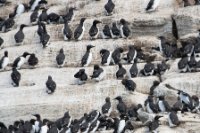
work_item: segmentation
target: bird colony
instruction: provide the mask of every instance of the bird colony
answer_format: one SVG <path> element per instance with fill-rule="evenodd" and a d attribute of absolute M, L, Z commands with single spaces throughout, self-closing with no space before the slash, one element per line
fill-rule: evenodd
<path fill-rule="evenodd" d="M 120 2 L 117 0 L 74 0 L 70 1 L 32 0 L 17 1 L 11 0 L 0 0 L 0 9 L 2 13 L 0 15 L 0 75 L 1 79 L 0 84 L 0 133 L 94 133 L 98 132 L 119 133 L 132 132 L 141 133 L 151 132 L 158 133 L 176 133 L 185 132 L 199 133 L 200 94 L 199 87 L 194 87 L 199 81 L 200 59 L 200 31 L 197 26 L 193 27 L 193 32 L 181 33 L 178 21 L 179 10 L 184 10 L 189 12 L 192 8 L 199 8 L 200 0 L 189 1 L 185 0 L 181 1 L 172 0 L 168 1 L 152 0 L 129 0 Z M 158 16 L 167 18 L 169 25 L 162 30 L 150 34 L 153 28 L 163 28 L 162 20 Z M 138 15 L 135 19 L 128 17 L 126 13 L 134 13 Z M 146 19 L 153 19 L 148 22 L 142 22 L 142 18 L 146 15 Z M 135 33 L 138 31 L 137 25 L 140 25 L 140 34 Z M 172 10 L 169 6 L 170 1 L 174 6 Z M 155 22 L 156 27 L 151 25 L 158 19 L 162 21 Z M 191 21 L 188 27 L 195 24 Z M 182 23 L 184 23 L 187 19 L 182 19 Z M 135 5 L 130 7 L 129 3 Z"/>

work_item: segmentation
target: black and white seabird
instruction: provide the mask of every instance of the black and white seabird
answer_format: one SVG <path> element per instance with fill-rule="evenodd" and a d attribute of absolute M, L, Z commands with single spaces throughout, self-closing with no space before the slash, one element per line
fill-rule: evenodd
<path fill-rule="evenodd" d="M 121 47 L 117 48 L 112 52 L 112 62 L 113 64 L 117 64 L 120 63 L 122 55 L 121 55 L 123 52 L 124 51 L 123 48 L 119 48 Z"/>
<path fill-rule="evenodd" d="M 64 39 L 66 41 L 71 39 L 73 34 L 73 33 L 68 24 L 68 21 L 65 21 L 64 24 L 64 26 L 62 30 Z"/>
<path fill-rule="evenodd" d="M 33 53 L 31 54 L 30 55 L 30 56 L 28 60 L 28 64 L 32 67 L 34 68 L 39 62 L 39 61 L 35 54 Z"/>
<path fill-rule="evenodd" d="M 48 23 L 51 24 L 59 24 L 61 17 L 61 16 L 57 14 L 52 12 L 53 13 L 48 14 Z"/>
<path fill-rule="evenodd" d="M 18 32 L 14 35 L 14 40 L 15 38 L 16 45 L 23 45 L 24 40 L 25 36 L 23 31 L 24 27 L 28 26 L 23 24 L 19 26 L 21 27 L 20 28 Z"/>
<path fill-rule="evenodd" d="M 49 120 L 45 119 L 43 119 L 42 125 L 40 131 L 40 133 L 47 133 L 49 129 L 49 125 L 48 127 L 49 123 Z"/>
<path fill-rule="evenodd" d="M 169 113 L 168 118 L 169 125 L 172 129 L 172 127 L 175 127 L 179 125 L 180 123 L 179 118 L 178 120 L 177 112 L 174 110 L 173 110 Z"/>
<path fill-rule="evenodd" d="M 177 94 L 179 95 L 180 99 L 182 102 L 183 103 L 187 106 L 187 109 L 188 107 L 191 111 L 193 108 L 193 106 L 191 96 L 187 93 L 180 90 L 179 89 Z"/>
<path fill-rule="evenodd" d="M 56 120 L 55 122 L 58 129 L 59 130 L 63 129 L 65 127 L 70 127 L 72 120 L 71 115 L 70 117 L 69 111 L 68 111 L 64 113 L 64 116 Z"/>
<path fill-rule="evenodd" d="M 115 7 L 115 5 L 112 0 L 108 0 L 108 2 L 106 3 L 104 7 L 106 11 L 106 14 L 107 16 L 112 15 L 113 11 Z"/>
<path fill-rule="evenodd" d="M 163 112 L 168 112 L 172 109 L 171 108 L 168 102 L 166 101 L 164 96 L 159 96 L 158 99 L 159 99 L 158 102 L 158 106 L 160 111 Z"/>
<path fill-rule="evenodd" d="M 157 128 L 158 128 L 160 124 L 159 121 L 160 118 L 164 116 L 155 116 L 154 120 L 148 124 L 149 131 L 157 133 L 155 132 L 157 132 Z"/>
<path fill-rule="evenodd" d="M 142 69 L 142 74 L 145 76 L 152 76 L 154 74 L 155 68 L 154 64 L 150 62 L 149 62 L 147 63 L 146 63 L 143 70 Z"/>
<path fill-rule="evenodd" d="M 82 67 L 86 67 L 89 66 L 90 62 L 91 64 L 92 58 L 92 52 L 90 50 L 94 47 L 96 46 L 91 45 L 87 45 L 87 49 L 83 57 L 82 56 L 81 65 Z"/>
<path fill-rule="evenodd" d="M 7 66 L 9 63 L 8 51 L 5 51 L 4 54 L 5 55 L 1 58 L 0 63 L 0 70 L 4 70 Z"/>
<path fill-rule="evenodd" d="M 21 75 L 19 71 L 16 71 L 18 70 L 14 67 L 12 70 L 11 77 L 12 81 L 12 85 L 15 87 L 18 87 L 19 85 L 19 83 L 21 79 Z"/>
<path fill-rule="evenodd" d="M 36 117 L 36 119 L 34 123 L 35 129 L 35 133 L 39 133 L 40 129 L 41 129 L 42 123 L 40 114 L 34 114 L 32 115 Z"/>
<path fill-rule="evenodd" d="M 112 56 L 112 54 L 109 50 L 105 49 L 101 49 L 103 50 L 100 50 L 100 54 L 102 59 L 101 62 L 102 65 L 106 65 L 106 66 L 110 65 Z"/>
<path fill-rule="evenodd" d="M 1 133 L 5 133 L 9 132 L 6 126 L 3 122 L 0 122 L 0 131 Z"/>
<path fill-rule="evenodd" d="M 137 107 L 137 112 L 139 120 L 142 121 L 143 124 L 145 125 L 152 121 L 154 118 L 154 116 L 153 115 L 148 113 L 145 111 L 144 110 L 141 104 L 138 104 Z"/>
<path fill-rule="evenodd" d="M 103 67 L 102 69 L 99 65 L 94 65 L 94 68 L 93 73 L 91 77 L 91 79 L 93 79 L 97 82 L 98 82 L 104 79 L 104 78 L 106 74 L 104 69 L 103 71 Z"/>
<path fill-rule="evenodd" d="M 150 0 L 145 10 L 147 11 L 145 12 L 150 12 L 154 11 L 158 8 L 160 1 L 161 0 Z"/>
<path fill-rule="evenodd" d="M 127 79 L 123 79 L 122 82 L 122 83 L 128 91 L 134 91 L 136 87 L 136 83 L 132 80 Z"/>
<path fill-rule="evenodd" d="M 65 16 L 64 14 L 63 18 L 65 22 L 69 22 L 73 21 L 73 20 L 75 16 L 74 10 L 76 10 L 76 8 L 72 7 L 71 8 L 70 6 L 69 11 Z"/>
<path fill-rule="evenodd" d="M 4 21 L 2 29 L 3 32 L 7 32 L 10 31 L 15 24 L 15 19 L 14 21 L 15 13 L 10 13 L 9 16 L 9 18 Z"/>
<path fill-rule="evenodd" d="M 137 52 L 133 45 L 130 45 L 129 48 L 129 50 L 127 54 L 127 59 L 128 63 L 134 63 L 134 61 L 135 61 L 137 56 Z"/>
<path fill-rule="evenodd" d="M 51 123 L 50 125 L 49 123 L 50 127 L 48 131 L 48 133 L 59 133 L 59 131 L 55 123 Z"/>
<path fill-rule="evenodd" d="M 180 72 L 187 72 L 188 70 L 188 58 L 190 57 L 181 57 L 183 58 L 179 60 L 178 64 L 178 68 Z"/>
<path fill-rule="evenodd" d="M 50 43 L 50 35 L 47 33 L 46 26 L 44 23 L 42 26 L 43 27 L 43 31 L 40 37 L 40 41 L 43 46 L 43 48 L 46 48 Z"/>
<path fill-rule="evenodd" d="M 192 54 L 194 50 L 194 45 L 191 43 L 189 43 L 183 47 L 183 55 L 190 57 Z"/>
<path fill-rule="evenodd" d="M 120 115 L 120 119 L 116 124 L 114 129 L 114 133 L 124 133 L 125 131 L 126 122 L 128 119 L 126 115 L 125 114 L 121 114 L 123 115 Z"/>
<path fill-rule="evenodd" d="M 119 63 L 118 66 L 119 67 L 117 73 L 116 71 L 116 75 L 117 79 L 121 79 L 125 78 L 126 74 L 126 69 L 121 65 L 123 64 Z"/>
<path fill-rule="evenodd" d="M 16 15 L 17 16 L 18 16 L 25 12 L 26 10 L 27 12 L 29 8 L 27 4 L 23 3 L 22 4 L 18 4 L 15 8 L 15 11 L 14 11 Z"/>
<path fill-rule="evenodd" d="M 149 95 L 153 95 L 154 93 L 154 91 L 156 88 L 160 83 L 160 82 L 155 80 L 154 82 L 153 80 L 153 84 L 150 88 L 150 90 Z"/>
<path fill-rule="evenodd" d="M 196 67 L 197 63 L 196 59 L 194 55 L 194 53 L 192 53 L 191 57 L 188 58 L 190 58 L 188 62 L 188 71 L 191 72 L 195 72 L 196 71 Z"/>
<path fill-rule="evenodd" d="M 199 96 L 193 95 L 192 98 L 193 108 L 192 112 L 194 112 L 199 113 L 200 109 L 200 101 L 198 97 Z"/>
<path fill-rule="evenodd" d="M 121 26 L 120 27 L 120 33 L 122 38 L 128 38 L 129 37 L 131 32 L 128 26 L 128 22 L 124 19 L 121 19 L 120 22 Z"/>
<path fill-rule="evenodd" d="M 39 12 L 39 6 L 37 6 L 30 16 L 30 21 L 32 25 L 37 24 L 39 15 L 38 10 Z"/>
<path fill-rule="evenodd" d="M 169 65 L 167 65 L 165 61 L 160 62 L 162 63 L 157 64 L 157 69 L 156 69 L 158 73 L 162 75 L 163 74 L 169 69 Z"/>
<path fill-rule="evenodd" d="M 89 131 L 89 130 L 91 123 L 89 121 L 85 121 L 82 125 L 81 123 L 80 129 L 81 133 L 88 133 Z"/>
<path fill-rule="evenodd" d="M 65 64 L 65 56 L 63 48 L 61 49 L 60 49 L 59 53 L 56 57 L 56 60 L 58 68 L 60 68 L 64 66 Z"/>
<path fill-rule="evenodd" d="M 3 38 L 0 37 L 0 49 L 1 49 L 4 42 Z"/>
<path fill-rule="evenodd" d="M 126 105 L 123 101 L 121 96 L 119 96 L 114 99 L 118 100 L 117 109 L 120 114 L 126 114 L 127 112 L 127 106 Z"/>
<path fill-rule="evenodd" d="M 79 41 L 82 40 L 83 36 L 85 31 L 84 22 L 86 19 L 87 18 L 81 18 L 80 23 L 76 29 L 75 28 L 74 35 L 74 39 Z"/>
<path fill-rule="evenodd" d="M 47 10 L 49 9 L 43 9 L 41 14 L 39 16 L 39 21 L 42 22 L 47 23 L 48 21 L 48 17 Z"/>
<path fill-rule="evenodd" d="M 127 113 L 129 118 L 129 119 L 134 120 L 138 119 L 137 118 L 137 107 L 135 105 L 131 105 L 128 109 Z"/>
<path fill-rule="evenodd" d="M 153 98 L 152 96 L 148 96 L 147 100 L 146 100 L 144 105 L 146 106 L 146 109 L 148 113 L 158 113 L 158 109 L 159 110 L 157 105 L 154 103 Z"/>
<path fill-rule="evenodd" d="M 85 119 L 89 122 L 92 123 L 98 119 L 100 115 L 100 112 L 98 110 L 94 110 L 89 113 L 87 118 Z"/>
<path fill-rule="evenodd" d="M 93 24 L 90 29 L 89 32 L 89 36 L 90 34 L 91 39 L 96 39 L 98 37 L 99 31 L 99 27 L 98 29 L 97 24 L 101 23 L 102 22 L 98 20 L 95 20 L 94 19 Z"/>
<path fill-rule="evenodd" d="M 136 61 L 135 63 L 133 63 L 130 69 L 128 75 L 129 73 L 129 78 L 133 78 L 137 77 L 138 73 L 138 69 Z"/>
<path fill-rule="evenodd" d="M 80 69 L 74 76 L 77 80 L 77 82 L 75 82 L 79 85 L 85 84 L 86 80 L 87 82 L 88 77 L 86 73 L 85 74 L 85 69 Z"/>
<path fill-rule="evenodd" d="M 116 39 L 120 37 L 120 31 L 117 26 L 117 24 L 118 23 L 114 22 L 113 21 L 111 31 L 111 35 L 113 39 Z"/>
<path fill-rule="evenodd" d="M 89 133 L 95 133 L 97 130 L 100 124 L 100 122 L 101 121 L 97 120 L 95 121 L 91 124 L 89 129 Z"/>
<path fill-rule="evenodd" d="M 105 25 L 103 29 L 101 35 L 102 33 L 102 38 L 105 39 L 107 39 L 112 38 L 111 34 L 111 30 L 109 26 L 110 25 Z"/>
<path fill-rule="evenodd" d="M 111 110 L 112 112 L 111 104 L 110 97 L 106 97 L 105 102 L 106 103 L 102 106 L 101 111 L 103 115 L 110 116 Z"/>
<path fill-rule="evenodd" d="M 46 82 L 46 86 L 47 88 L 46 92 L 49 94 L 55 93 L 54 92 L 56 88 L 56 85 L 55 80 L 54 82 L 52 78 L 49 74 L 48 79 Z"/>
<path fill-rule="evenodd" d="M 20 69 L 23 64 L 25 63 L 26 57 L 26 56 L 31 55 L 27 52 L 24 52 L 23 55 L 16 58 L 13 63 L 13 67 L 16 67 L 16 69 Z"/>

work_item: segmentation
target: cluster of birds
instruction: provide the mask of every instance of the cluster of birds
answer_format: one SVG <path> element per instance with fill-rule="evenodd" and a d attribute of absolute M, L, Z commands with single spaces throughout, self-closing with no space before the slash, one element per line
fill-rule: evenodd
<path fill-rule="evenodd" d="M 183 113 L 187 111 L 190 112 L 194 112 L 199 113 L 200 109 L 199 98 L 194 95 L 192 97 L 188 94 L 182 91 L 178 90 L 178 99 L 176 103 L 172 106 L 165 100 L 165 96 L 156 97 L 150 94 L 145 101 L 143 106 L 140 104 L 136 105 L 132 105 L 128 107 L 121 96 L 118 96 L 112 100 L 118 100 L 118 103 L 115 110 L 111 110 L 113 109 L 110 97 L 106 97 L 105 102 L 100 110 L 102 111 L 94 110 L 88 113 L 85 113 L 81 118 L 77 119 L 73 119 L 67 111 L 64 116 L 53 121 L 46 119 L 41 118 L 40 114 L 33 114 L 37 119 L 31 119 L 27 121 L 19 120 L 20 121 L 15 121 L 13 125 L 6 127 L 4 123 L 0 121 L 0 132 L 5 133 L 81 133 L 94 133 L 97 131 L 114 130 L 114 133 L 123 133 L 128 130 L 132 132 L 138 128 L 136 122 L 142 122 L 142 126 L 148 127 L 150 132 L 158 132 L 159 125 L 161 125 L 159 119 L 163 117 L 167 114 L 168 115 L 167 120 L 170 128 L 176 127 L 181 124 L 181 123 L 177 114 L 177 111 L 181 111 Z M 155 88 L 159 83 L 158 81 L 154 81 L 154 85 L 150 88 Z M 166 87 L 176 89 L 170 86 L 171 85 L 166 84 Z M 157 98 L 156 103 L 154 98 Z"/>
<path fill-rule="evenodd" d="M 178 90 L 178 101 L 172 106 L 169 105 L 164 96 L 153 96 L 154 90 L 162 81 L 161 77 L 160 82 L 156 80 L 150 89 L 150 93 L 143 107 L 140 103 L 136 106 L 127 107 L 121 96 L 115 98 L 118 102 L 116 110 L 117 110 L 119 115 L 114 117 L 111 115 L 112 109 L 110 97 L 105 98 L 105 103 L 102 107 L 101 111 L 93 110 L 79 119 L 72 119 L 68 112 L 65 113 L 63 117 L 53 121 L 46 119 L 42 120 L 39 114 L 35 114 L 36 119 L 32 119 L 29 121 L 20 120 L 15 122 L 7 128 L 4 123 L 0 122 L 0 132 L 5 133 L 75 133 L 79 132 L 86 133 L 92 133 L 101 130 L 105 130 L 114 129 L 114 133 L 122 133 L 128 130 L 134 130 L 135 128 L 132 122 L 135 121 L 141 121 L 144 126 L 148 126 L 150 131 L 156 131 L 159 126 L 159 119 L 163 116 L 156 113 L 159 113 L 167 112 L 169 125 L 171 127 L 179 126 L 180 122 L 177 113 L 177 111 L 185 112 L 186 111 L 198 113 L 200 110 L 199 99 L 196 95 L 192 96 L 169 85 L 165 85 L 170 89 Z M 159 46 L 157 47 L 152 47 L 152 49 L 160 52 L 167 59 L 157 64 L 152 63 L 156 57 L 144 53 L 142 49 L 132 45 L 128 46 L 128 51 L 121 47 L 116 48 L 112 51 L 105 49 L 100 49 L 101 61 L 101 66 L 116 65 L 119 67 L 116 73 L 116 78 L 121 80 L 122 85 L 129 91 L 135 92 L 134 91 L 137 86 L 135 82 L 130 79 L 140 75 L 145 76 L 150 76 L 155 75 L 160 76 L 168 70 L 170 66 L 166 63 L 169 59 L 180 58 L 182 59 L 178 62 L 178 69 L 182 72 L 188 72 L 197 71 L 200 67 L 200 63 L 198 59 L 200 51 L 200 35 L 191 41 L 181 41 L 182 47 L 179 48 L 176 43 L 172 43 L 162 36 L 158 36 Z M 0 31 L 8 33 L 15 24 L 15 18 L 23 13 L 27 11 L 32 11 L 30 18 L 31 25 L 38 25 L 38 29 L 37 32 L 40 39 L 40 42 L 45 49 L 50 43 L 50 36 L 47 31 L 46 25 L 52 23 L 64 23 L 62 31 L 65 42 L 73 38 L 78 41 L 82 40 L 85 30 L 84 23 L 87 18 L 81 18 L 80 23 L 74 31 L 73 33 L 68 24 L 74 19 L 74 10 L 78 10 L 72 6 L 67 13 L 63 15 L 59 15 L 55 13 L 47 13 L 48 9 L 47 7 L 48 1 L 44 0 L 30 0 L 29 4 L 18 4 L 15 8 L 14 12 L 9 14 L 8 18 L 0 18 Z M 21 56 L 17 57 L 12 64 L 13 69 L 12 70 L 11 77 L 13 86 L 17 87 L 20 85 L 21 77 L 19 70 L 27 61 L 30 68 L 35 68 L 39 61 L 35 54 L 33 53 L 24 52 Z M 131 33 L 128 22 L 123 17 L 120 21 L 119 27 L 116 22 L 112 23 L 112 27 L 105 25 L 102 31 L 102 38 L 106 39 L 111 38 L 115 39 L 120 37 L 124 38 L 128 38 Z M 106 72 L 103 68 L 96 64 L 90 78 L 98 83 L 106 77 Z M 80 63 L 82 67 L 87 67 L 91 64 L 93 57 L 91 50 L 94 46 L 92 45 L 87 45 L 85 54 L 83 56 Z M 73 76 L 76 80 L 76 84 L 81 85 L 86 83 L 88 79 L 88 76 L 84 68 L 82 68 Z M 92 40 L 98 38 L 100 32 L 99 29 L 98 24 L 103 22 L 98 20 L 94 20 L 89 32 L 90 37 Z M 16 45 L 22 45 L 25 37 L 23 29 L 29 25 L 22 24 L 14 37 Z M 57 63 L 58 68 L 62 68 L 66 64 L 66 60 L 63 47 L 59 52 L 55 59 Z M 57 87 L 56 83 L 49 74 L 46 84 L 48 94 L 54 93 Z M 149 12 L 155 11 L 159 7 L 160 0 L 150 0 L 145 10 Z M 107 15 L 109 16 L 113 14 L 115 7 L 113 0 L 108 0 L 104 7 Z M 3 56 L 0 61 L 0 69 L 5 70 L 9 63 L 8 51 L 5 51 Z M 139 70 L 136 63 L 141 60 L 146 62 L 143 69 Z M 132 64 L 131 68 L 128 71 L 123 67 L 122 62 L 126 64 Z M 9 4 L 6 0 L 0 0 L 0 4 L 4 5 Z M 0 48 L 4 42 L 3 38 L 0 37 Z M 42 9 L 42 13 L 39 14 L 40 9 Z M 174 37 L 178 39 L 178 35 Z"/>

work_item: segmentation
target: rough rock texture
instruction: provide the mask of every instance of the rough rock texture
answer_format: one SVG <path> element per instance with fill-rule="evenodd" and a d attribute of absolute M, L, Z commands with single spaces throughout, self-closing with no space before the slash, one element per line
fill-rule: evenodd
<path fill-rule="evenodd" d="M 24 28 L 25 36 L 25 42 L 23 46 L 15 46 L 13 36 L 17 31 L 20 24 L 29 24 L 29 20 L 30 12 L 23 14 L 16 19 L 17 23 L 14 30 L 6 33 L 0 33 L 0 35 L 4 40 L 3 48 L 0 52 L 0 58 L 6 49 L 9 53 L 10 61 L 11 66 L 14 59 L 26 51 L 36 54 L 39 59 L 39 63 L 36 69 L 31 69 L 25 64 L 20 71 L 22 78 L 19 88 L 12 87 L 10 79 L 11 67 L 8 67 L 5 71 L 0 72 L 0 121 L 4 121 L 7 125 L 18 119 L 29 119 L 33 113 L 40 113 L 44 118 L 54 119 L 62 116 L 65 111 L 69 110 L 71 115 L 75 118 L 82 116 L 85 112 L 89 112 L 93 109 L 100 109 L 106 97 L 110 95 L 111 99 L 121 94 L 128 105 L 142 103 L 147 98 L 152 82 L 159 79 L 156 76 L 146 77 L 138 77 L 133 79 L 137 85 L 136 91 L 132 93 L 127 92 L 121 84 L 121 80 L 116 80 L 115 73 L 118 67 L 116 66 L 109 66 L 103 67 L 106 71 L 106 77 L 104 81 L 97 83 L 90 81 L 86 84 L 81 86 L 74 85 L 74 80 L 73 76 L 80 68 L 80 60 L 86 49 L 86 45 L 91 44 L 96 46 L 92 51 L 94 56 L 92 63 L 89 67 L 85 68 L 89 75 L 92 73 L 94 64 L 99 64 L 101 59 L 99 53 L 102 48 L 113 50 L 118 47 L 122 47 L 127 48 L 128 45 L 133 44 L 142 47 L 148 54 L 157 55 L 155 64 L 159 62 L 163 59 L 160 53 L 148 49 L 154 46 L 158 46 L 158 41 L 155 36 L 168 34 L 172 36 L 172 24 L 171 15 L 175 18 L 179 34 L 181 38 L 187 37 L 188 33 L 195 33 L 190 36 L 195 36 L 199 27 L 199 23 L 200 19 L 199 14 L 200 6 L 194 6 L 183 8 L 180 5 L 180 1 L 172 0 L 162 0 L 157 12 L 149 13 L 145 13 L 144 9 L 148 0 L 128 0 L 124 1 L 114 0 L 116 4 L 116 8 L 112 16 L 106 16 L 103 7 L 107 0 L 96 1 L 94 0 L 48 0 L 50 7 L 49 12 L 65 13 L 66 7 L 74 6 L 78 8 L 75 19 L 70 25 L 74 29 L 77 25 L 81 17 L 86 17 L 87 19 L 85 24 L 86 30 L 83 41 L 78 42 L 72 41 L 64 43 L 61 31 L 63 25 L 48 25 L 47 29 L 51 36 L 51 45 L 44 50 L 39 43 L 39 38 L 36 32 L 38 26 L 32 26 Z M 200 96 L 200 92 L 199 73 L 194 73 L 180 74 L 177 68 L 178 59 L 168 62 L 171 66 L 169 71 L 162 76 L 163 81 L 155 90 L 155 95 L 165 94 L 169 103 L 174 103 L 177 97 L 176 91 L 167 89 L 163 84 L 169 84 L 190 94 Z M 127 39 L 107 40 L 98 39 L 94 41 L 89 41 L 88 31 L 94 19 L 100 19 L 103 23 L 100 27 L 101 30 L 104 24 L 109 24 L 114 21 L 118 22 L 120 18 L 124 18 L 128 21 L 131 28 L 131 37 Z M 200 121 L 198 115 L 188 113 L 186 114 L 179 114 L 182 124 L 178 128 L 170 129 L 167 125 L 166 117 L 162 119 L 162 125 L 158 130 L 162 133 L 190 133 L 198 133 Z M 45 85 L 48 75 L 51 75 L 58 85 L 56 92 L 52 95 L 45 94 Z M 56 67 L 55 57 L 58 53 L 60 48 L 64 48 L 66 59 L 65 67 L 60 69 Z M 17 3 L 24 2 L 28 2 L 28 0 L 18 0 L 12 2 L 11 6 L 0 7 L 0 16 L 5 16 L 9 14 Z M 135 132 L 139 133 L 148 131 L 146 128 L 138 128 Z M 138 66 L 140 70 L 144 67 L 144 63 L 140 62 Z M 125 65 L 127 71 L 132 65 Z M 113 99 L 113 110 L 116 103 Z"/>

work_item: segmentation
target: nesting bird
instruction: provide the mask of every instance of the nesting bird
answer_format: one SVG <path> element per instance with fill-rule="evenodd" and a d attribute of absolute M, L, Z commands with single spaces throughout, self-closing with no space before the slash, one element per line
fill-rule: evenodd
<path fill-rule="evenodd" d="M 94 47 L 96 46 L 91 45 L 87 45 L 87 49 L 83 57 L 82 56 L 81 65 L 82 67 L 86 67 L 91 63 L 92 59 L 92 52 L 90 50 Z"/>
<path fill-rule="evenodd" d="M 74 39 L 79 41 L 82 40 L 83 36 L 85 31 L 84 22 L 86 19 L 87 18 L 81 18 L 80 23 L 76 29 L 75 28 L 74 35 Z"/>
<path fill-rule="evenodd" d="M 120 33 L 122 38 L 128 38 L 129 37 L 131 32 L 128 26 L 128 22 L 124 19 L 121 19 L 120 22 L 121 26 L 120 27 Z"/>
<path fill-rule="evenodd" d="M 20 28 L 18 32 L 14 35 L 14 40 L 15 38 L 16 45 L 22 45 L 23 44 L 25 35 L 24 35 L 23 31 L 24 27 L 28 26 L 23 24 L 19 26 L 21 27 Z"/>
<path fill-rule="evenodd" d="M 108 0 L 108 1 L 105 5 L 104 7 L 106 11 L 106 15 L 108 16 L 112 15 L 113 11 L 115 7 L 115 5 L 112 0 Z"/>
<path fill-rule="evenodd" d="M 54 82 L 52 78 L 49 74 L 48 79 L 46 82 L 46 88 L 47 88 L 46 92 L 49 94 L 55 93 L 54 92 L 56 89 L 56 85 L 55 80 Z"/>
<path fill-rule="evenodd" d="M 50 36 L 47 31 L 46 29 L 46 25 L 44 24 L 40 25 L 43 27 L 41 27 L 42 29 L 39 34 L 40 34 L 40 41 L 44 49 L 45 48 L 50 44 Z"/>
<path fill-rule="evenodd" d="M 127 112 L 127 107 L 125 103 L 123 101 L 121 96 L 119 96 L 115 98 L 118 102 L 117 107 L 118 112 L 121 114 L 126 114 Z"/>
<path fill-rule="evenodd" d="M 130 69 L 128 75 L 129 73 L 129 78 L 132 78 L 137 77 L 138 73 L 138 69 L 136 61 L 135 63 L 133 63 Z"/>
<path fill-rule="evenodd" d="M 113 21 L 111 31 L 111 35 L 113 39 L 116 39 L 120 37 L 120 31 L 117 26 L 117 24 L 118 23 L 114 22 Z"/>
<path fill-rule="evenodd" d="M 76 8 L 72 7 L 71 8 L 70 6 L 69 11 L 65 16 L 64 14 L 63 18 L 65 22 L 69 22 L 73 21 L 75 15 L 74 10 L 76 10 Z"/>
<path fill-rule="evenodd" d="M 173 110 L 169 113 L 168 118 L 169 125 L 172 129 L 172 127 L 175 127 L 179 125 L 180 123 L 179 118 L 178 120 L 177 112 L 174 110 Z"/>
<path fill-rule="evenodd" d="M 39 61 L 35 54 L 33 53 L 31 54 L 30 55 L 30 56 L 28 60 L 28 64 L 33 68 L 39 63 Z"/>
<path fill-rule="evenodd" d="M 37 6 L 32 13 L 30 17 L 30 21 L 32 25 L 37 24 L 39 15 L 38 10 L 39 12 L 39 6 Z"/>
<path fill-rule="evenodd" d="M 116 48 L 112 53 L 112 60 L 111 60 L 113 64 L 117 64 L 120 63 L 122 55 L 120 54 L 122 54 L 124 50 L 123 49 L 119 47 L 120 48 Z"/>
<path fill-rule="evenodd" d="M 137 52 L 135 48 L 133 47 L 135 46 L 130 45 L 129 48 L 129 50 L 127 54 L 127 59 L 128 63 L 134 63 L 134 61 L 135 61 L 137 56 Z"/>
<path fill-rule="evenodd" d="M 150 12 L 154 11 L 158 8 L 160 1 L 161 0 L 150 0 L 145 10 L 147 11 L 145 12 Z"/>
<path fill-rule="evenodd" d="M 49 9 L 43 9 L 42 12 L 39 17 L 39 21 L 44 23 L 48 23 L 48 17 L 47 10 Z"/>
<path fill-rule="evenodd" d="M 102 65 L 106 65 L 106 66 L 110 65 L 112 57 L 112 52 L 110 52 L 110 51 L 106 49 L 102 49 L 101 51 L 100 49 L 100 54 L 102 59 L 101 62 Z"/>
<path fill-rule="evenodd" d="M 109 26 L 110 25 L 105 25 L 102 31 L 102 37 L 103 39 L 107 39 L 112 38 L 111 34 L 111 30 Z"/>
<path fill-rule="evenodd" d="M 4 54 L 5 55 L 1 58 L 0 63 L 0 70 L 4 70 L 7 66 L 9 63 L 8 51 L 5 51 Z"/>
<path fill-rule="evenodd" d="M 64 26 L 62 30 L 63 36 L 65 41 L 66 41 L 71 39 L 73 34 L 71 29 L 70 28 L 68 24 L 68 21 L 65 21 L 64 24 Z"/>
<path fill-rule="evenodd" d="M 105 75 L 105 70 L 104 70 L 98 65 L 94 65 L 94 69 L 93 73 L 91 77 L 91 79 L 93 79 L 97 82 L 98 82 L 104 79 Z"/>
<path fill-rule="evenodd" d="M 18 87 L 21 79 L 21 75 L 19 71 L 16 71 L 18 70 L 14 67 L 12 70 L 11 77 L 12 81 L 12 85 L 15 87 Z"/>
<path fill-rule="evenodd" d="M 85 69 L 81 69 L 73 76 L 77 79 L 76 83 L 79 85 L 85 84 L 86 80 L 87 82 L 88 77 L 86 73 L 85 74 Z"/>
<path fill-rule="evenodd" d="M 106 97 L 105 102 L 105 104 L 103 105 L 101 110 L 103 115 L 110 116 L 110 114 L 112 110 L 111 106 L 110 97 Z"/>
<path fill-rule="evenodd" d="M 24 52 L 23 55 L 16 58 L 13 63 L 13 67 L 17 68 L 15 69 L 20 69 L 23 64 L 25 63 L 26 59 L 27 56 L 30 55 L 28 52 Z"/>
<path fill-rule="evenodd" d="M 61 49 L 60 49 L 59 53 L 56 57 L 56 60 L 58 68 L 60 68 L 64 66 L 65 64 L 65 56 L 63 48 Z"/>
<path fill-rule="evenodd" d="M 118 66 L 119 67 L 117 73 L 116 71 L 116 75 L 117 79 L 121 79 L 125 78 L 126 73 L 126 69 L 123 67 L 121 63 L 119 63 Z"/>
<path fill-rule="evenodd" d="M 90 29 L 89 32 L 89 36 L 90 34 L 91 39 L 96 39 L 98 37 L 99 31 L 99 27 L 98 29 L 97 24 L 101 23 L 102 22 L 98 20 L 95 20 L 94 19 L 93 24 Z"/>
<path fill-rule="evenodd" d="M 122 83 L 128 91 L 134 91 L 136 87 L 136 83 L 132 80 L 127 79 L 123 79 L 122 82 Z"/>
<path fill-rule="evenodd" d="M 3 38 L 0 37 L 0 49 L 1 49 L 4 42 Z"/>

